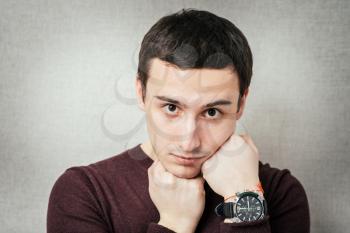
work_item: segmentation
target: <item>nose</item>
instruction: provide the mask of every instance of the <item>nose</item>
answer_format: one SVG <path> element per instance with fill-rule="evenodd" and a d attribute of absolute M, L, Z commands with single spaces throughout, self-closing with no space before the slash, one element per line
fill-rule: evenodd
<path fill-rule="evenodd" d="M 182 136 L 180 139 L 180 144 L 181 148 L 184 153 L 192 153 L 198 149 L 200 145 L 200 139 L 199 135 L 198 124 L 196 118 L 192 116 L 189 116 L 184 119 L 184 123 L 182 129 Z"/>

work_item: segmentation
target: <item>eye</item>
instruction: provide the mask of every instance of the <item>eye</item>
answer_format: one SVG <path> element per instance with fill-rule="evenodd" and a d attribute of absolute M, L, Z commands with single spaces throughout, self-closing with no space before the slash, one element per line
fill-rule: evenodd
<path fill-rule="evenodd" d="M 165 108 L 165 112 L 171 115 L 176 115 L 177 111 L 177 106 L 173 104 L 167 104 L 163 105 L 163 108 Z"/>
<path fill-rule="evenodd" d="M 218 118 L 221 114 L 222 116 L 222 112 L 219 110 L 215 108 L 211 108 L 207 110 L 206 109 L 206 113 L 207 113 L 209 117 L 207 117 L 211 119 L 215 119 Z"/>
<path fill-rule="evenodd" d="M 168 103 L 163 105 L 162 106 L 163 110 L 164 108 L 165 113 L 169 115 L 174 116 L 178 115 L 180 110 L 175 104 Z M 214 108 L 210 108 L 205 111 L 206 118 L 212 119 L 214 120 L 220 117 L 223 113 L 218 109 Z"/>

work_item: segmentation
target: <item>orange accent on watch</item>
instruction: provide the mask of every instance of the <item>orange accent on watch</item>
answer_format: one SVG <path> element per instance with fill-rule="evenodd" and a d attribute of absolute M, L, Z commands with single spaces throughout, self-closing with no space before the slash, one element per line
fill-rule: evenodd
<path fill-rule="evenodd" d="M 247 191 L 258 191 L 262 193 L 263 194 L 264 194 L 264 190 L 263 190 L 261 182 L 259 181 L 257 185 L 256 184 L 257 189 L 255 190 L 244 190 Z M 236 194 L 234 194 L 224 199 L 224 201 L 225 201 L 233 197 L 236 197 Z"/>
<path fill-rule="evenodd" d="M 261 183 L 259 180 L 259 183 L 257 185 L 258 191 L 262 192 L 264 195 L 264 191 Z"/>

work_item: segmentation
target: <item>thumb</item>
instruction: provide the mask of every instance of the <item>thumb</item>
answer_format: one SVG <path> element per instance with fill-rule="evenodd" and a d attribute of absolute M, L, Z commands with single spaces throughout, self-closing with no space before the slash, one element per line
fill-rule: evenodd
<path fill-rule="evenodd" d="M 214 170 L 218 161 L 216 160 L 218 160 L 217 155 L 213 155 L 202 164 L 201 171 L 204 178 L 206 178 L 207 175 Z"/>

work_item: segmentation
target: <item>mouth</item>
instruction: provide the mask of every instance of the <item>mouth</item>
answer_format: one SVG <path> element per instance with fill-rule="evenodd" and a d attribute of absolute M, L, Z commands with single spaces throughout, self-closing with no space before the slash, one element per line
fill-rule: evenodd
<path fill-rule="evenodd" d="M 204 157 L 191 157 L 183 156 L 172 154 L 171 154 L 177 163 L 183 165 L 190 166 L 194 164 L 199 161 L 199 160 L 203 158 Z"/>

